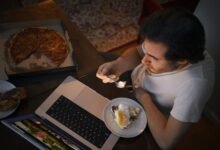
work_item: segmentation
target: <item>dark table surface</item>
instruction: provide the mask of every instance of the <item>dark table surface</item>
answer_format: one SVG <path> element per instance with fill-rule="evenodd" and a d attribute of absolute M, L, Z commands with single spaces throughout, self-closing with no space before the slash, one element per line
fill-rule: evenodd
<path fill-rule="evenodd" d="M 116 88 L 114 84 L 103 84 L 100 80 L 95 77 L 96 68 L 105 61 L 97 52 L 95 49 L 82 34 L 79 30 L 76 25 L 72 23 L 68 17 L 57 7 L 53 1 L 48 0 L 41 3 L 18 9 L 0 13 L 0 23 L 13 22 L 17 22 L 35 20 L 60 19 L 64 22 L 70 35 L 70 40 L 71 40 L 79 68 L 78 72 L 62 72 L 38 76 L 27 78 L 10 79 L 10 81 L 17 86 L 21 86 L 26 88 L 28 96 L 25 100 L 21 101 L 21 103 L 17 110 L 9 117 L 14 117 L 20 115 L 34 113 L 35 110 L 50 94 L 69 74 L 75 77 L 85 84 L 97 91 L 99 93 L 110 99 L 118 97 L 129 97 L 134 99 L 134 95 L 126 89 L 120 89 Z M 146 130 L 140 135 L 136 137 L 128 139 L 122 137 L 115 146 L 114 149 L 127 150 L 132 149 L 146 149 L 153 150 L 158 148 L 153 139 L 147 127 Z M 15 133 L 0 123 L 0 144 L 1 148 L 8 149 L 36 149 L 35 147 Z"/>

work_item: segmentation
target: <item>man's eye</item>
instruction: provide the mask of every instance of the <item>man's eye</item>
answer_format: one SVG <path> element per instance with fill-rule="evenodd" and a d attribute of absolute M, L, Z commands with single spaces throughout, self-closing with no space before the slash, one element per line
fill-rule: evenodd
<path fill-rule="evenodd" d="M 158 61 L 158 59 L 154 57 L 151 57 L 156 61 Z"/>

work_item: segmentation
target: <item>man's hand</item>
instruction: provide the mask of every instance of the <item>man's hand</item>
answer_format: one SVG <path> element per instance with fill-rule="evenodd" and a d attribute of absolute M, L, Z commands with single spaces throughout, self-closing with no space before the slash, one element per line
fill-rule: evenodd
<path fill-rule="evenodd" d="M 104 83 L 107 83 L 116 81 L 121 74 L 129 70 L 131 70 L 137 66 L 141 61 L 139 54 L 136 48 L 137 47 L 126 50 L 120 57 L 119 56 L 116 60 L 102 64 L 98 69 L 96 76 L 101 79 Z"/>
<path fill-rule="evenodd" d="M 121 75 L 121 71 L 119 67 L 121 65 L 118 63 L 119 62 L 115 60 L 115 61 L 108 62 L 101 65 L 98 69 L 97 74 L 96 72 L 96 77 L 102 80 L 104 84 L 105 83 L 112 83 L 118 80 L 120 75 Z"/>
<path fill-rule="evenodd" d="M 96 74 L 96 77 L 102 80 L 103 83 L 112 83 L 118 80 L 120 78 L 115 75 L 113 75 L 105 76 L 107 75 Z"/>

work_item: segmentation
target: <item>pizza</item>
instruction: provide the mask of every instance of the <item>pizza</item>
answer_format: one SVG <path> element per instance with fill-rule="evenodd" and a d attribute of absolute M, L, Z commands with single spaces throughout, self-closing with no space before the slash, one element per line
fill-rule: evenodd
<path fill-rule="evenodd" d="M 6 57 L 11 68 L 24 68 L 28 69 L 54 67 L 60 66 L 64 61 L 68 54 L 68 48 L 67 43 L 64 38 L 58 31 L 51 29 L 46 28 L 30 27 L 31 28 L 26 28 L 16 33 L 11 35 L 7 40 L 5 44 L 5 50 Z"/>

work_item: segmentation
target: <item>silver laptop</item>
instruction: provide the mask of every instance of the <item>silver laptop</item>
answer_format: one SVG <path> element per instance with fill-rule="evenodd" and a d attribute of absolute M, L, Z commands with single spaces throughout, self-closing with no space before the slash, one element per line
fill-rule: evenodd
<path fill-rule="evenodd" d="M 64 97 L 70 102 L 89 112 L 91 114 L 98 120 L 104 123 L 103 120 L 102 116 L 104 107 L 109 100 L 95 91 L 71 76 L 68 76 L 52 93 L 37 109 L 35 113 L 42 118 L 47 120 L 65 132 L 85 145 L 89 148 L 94 150 L 97 149 L 108 150 L 113 148 L 117 141 L 120 138 L 110 132 L 108 136 L 104 142 L 100 145 L 102 146 L 98 146 L 92 142 L 85 138 L 77 132 L 72 129 L 68 126 L 64 123 L 49 113 L 54 106 L 57 102 L 57 101 L 60 97 Z M 63 109 L 65 112 L 65 108 L 59 107 L 59 111 Z M 78 123 L 82 122 L 84 121 L 78 121 L 80 122 Z M 62 118 L 63 119 L 64 115 Z"/>

